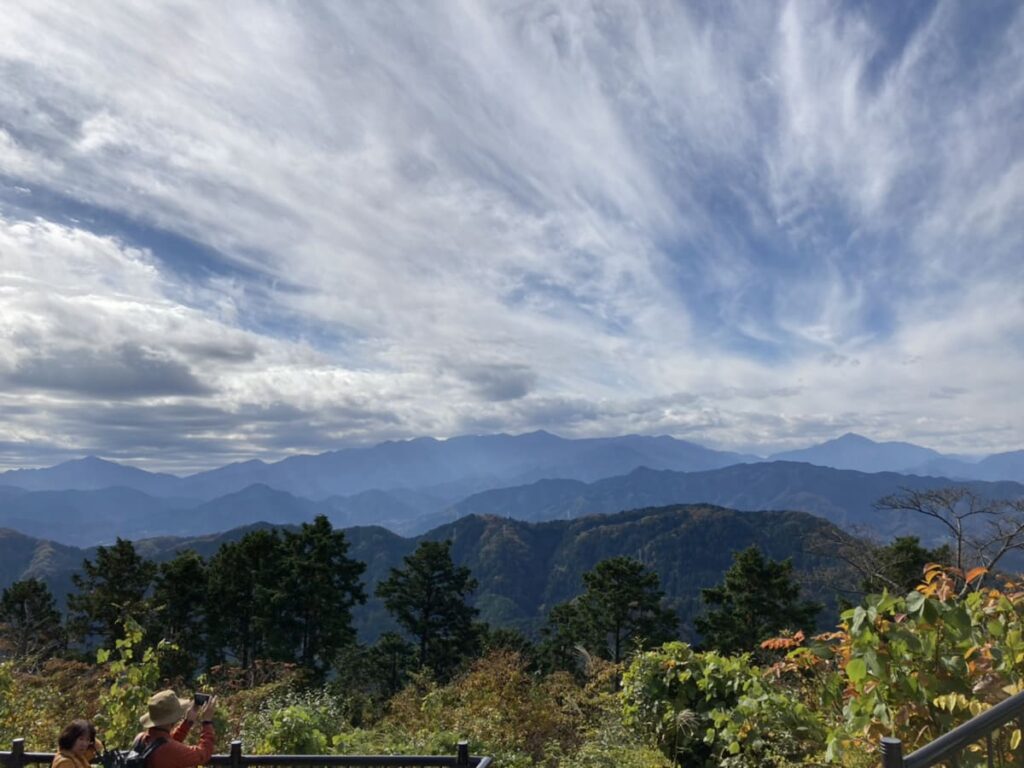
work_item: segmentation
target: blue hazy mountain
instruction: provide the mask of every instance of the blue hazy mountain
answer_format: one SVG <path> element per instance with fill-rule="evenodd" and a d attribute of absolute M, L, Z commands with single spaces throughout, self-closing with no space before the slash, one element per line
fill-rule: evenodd
<path fill-rule="evenodd" d="M 736 465 L 711 471 L 688 473 L 642 468 L 622 476 L 602 479 L 591 483 L 568 480 L 545 480 L 525 486 L 496 489 L 469 497 L 437 515 L 423 518 L 420 522 L 424 529 L 471 514 L 494 515 L 528 521 L 571 519 L 587 515 L 616 513 L 622 510 L 670 504 L 706 503 L 738 510 L 795 510 L 821 517 L 847 530 L 873 533 L 886 540 L 898 535 L 915 535 L 932 542 L 945 532 L 938 523 L 923 516 L 875 509 L 876 500 L 904 489 L 929 490 L 951 486 L 951 481 L 944 478 L 840 470 L 803 463 L 781 462 Z M 1007 481 L 992 482 L 972 481 L 963 484 L 981 496 L 994 499 L 1024 498 L 1024 485 Z"/>
<path fill-rule="evenodd" d="M 154 497 L 132 488 L 113 487 L 96 490 L 21 491 L 0 493 L 0 528 L 12 529 L 31 536 L 50 539 L 68 545 L 83 546 L 112 541 L 117 537 L 134 538 L 158 534 L 177 521 L 182 510 L 194 506 L 195 502 L 181 499 Z"/>
<path fill-rule="evenodd" d="M 797 461 L 839 469 L 848 469 L 866 472 L 893 472 L 949 478 L 955 480 L 1015 481 L 1024 483 L 1024 450 L 995 454 L 973 461 L 961 456 L 945 455 L 927 448 L 904 442 L 876 442 L 856 434 L 848 433 L 840 437 L 805 449 L 772 454 L 768 460 Z"/>
<path fill-rule="evenodd" d="M 943 455 L 936 451 L 906 442 L 876 442 L 852 432 L 837 438 L 804 449 L 788 451 L 773 454 L 768 458 L 773 461 L 785 461 L 804 462 L 821 466 L 865 472 L 908 472 L 931 461 L 943 459 Z"/>
<path fill-rule="evenodd" d="M 978 473 L 977 477 L 990 480 L 998 478 L 1011 478 L 1020 482 L 1024 482 L 1024 449 L 1015 451 L 991 455 L 982 460 L 975 465 Z"/>
<path fill-rule="evenodd" d="M 91 458 L 37 470 L 15 470 L 0 474 L 0 484 L 36 490 L 93 489 L 117 485 L 156 495 L 210 500 L 259 484 L 311 499 L 352 495 L 371 490 L 417 490 L 449 503 L 481 489 L 529 482 L 546 477 L 561 477 L 587 481 L 624 473 L 641 466 L 689 471 L 716 468 L 746 461 L 759 461 L 757 457 L 708 449 L 698 445 L 668 437 L 632 436 L 570 440 L 541 431 L 517 436 L 503 435 L 469 436 L 440 440 L 424 438 L 287 458 L 274 464 L 256 460 L 233 464 L 181 478 L 150 473 Z"/>
<path fill-rule="evenodd" d="M 118 487 L 95 490 L 32 491 L 0 485 L 0 527 L 67 545 L 83 547 L 111 543 L 118 537 L 130 539 L 165 536 L 199 536 L 217 533 L 258 522 L 285 525 L 311 521 L 318 514 L 326 515 L 335 526 L 383 525 L 398 532 L 405 532 L 415 527 L 414 521 L 441 508 L 443 503 L 421 494 L 394 495 L 380 491 L 369 491 L 349 497 L 338 496 L 319 502 L 303 498 L 258 483 L 203 503 L 192 499 L 154 497 L 133 489 Z"/>
<path fill-rule="evenodd" d="M 65 462 L 52 467 L 41 469 L 17 469 L 0 473 L 0 485 L 12 486 L 35 491 L 60 490 L 96 490 L 113 487 L 131 488 L 153 496 L 175 496 L 182 479 L 173 475 L 151 472 L 105 460 L 92 456 L 84 458 Z"/>

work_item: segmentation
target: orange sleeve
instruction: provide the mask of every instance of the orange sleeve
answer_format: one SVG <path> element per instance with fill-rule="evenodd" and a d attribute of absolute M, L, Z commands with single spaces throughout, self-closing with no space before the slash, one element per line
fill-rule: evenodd
<path fill-rule="evenodd" d="M 192 724 L 189 720 L 185 719 L 175 728 L 171 735 L 172 739 L 179 742 L 183 742 L 190 732 Z"/>

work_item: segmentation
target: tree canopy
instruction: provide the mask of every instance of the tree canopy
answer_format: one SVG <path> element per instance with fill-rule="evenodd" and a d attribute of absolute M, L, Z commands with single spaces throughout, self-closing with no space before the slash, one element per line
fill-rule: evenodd
<path fill-rule="evenodd" d="M 473 622 L 478 612 L 466 601 L 478 585 L 468 568 L 455 565 L 451 557 L 451 541 L 435 542 L 426 541 L 420 544 L 414 553 L 404 558 L 404 567 L 391 569 L 389 577 L 378 585 L 376 593 L 398 622 L 417 642 L 420 664 L 428 668 L 440 679 L 447 679 L 463 659 L 475 652 L 479 642 L 479 631 Z"/>
<path fill-rule="evenodd" d="M 702 590 L 702 598 L 708 610 L 696 620 L 696 628 L 702 635 L 704 645 L 727 654 L 755 650 L 760 642 L 787 630 L 812 630 L 820 604 L 800 599 L 800 587 L 794 578 L 792 560 L 774 561 L 766 558 L 755 545 L 733 555 L 733 562 L 720 585 Z"/>

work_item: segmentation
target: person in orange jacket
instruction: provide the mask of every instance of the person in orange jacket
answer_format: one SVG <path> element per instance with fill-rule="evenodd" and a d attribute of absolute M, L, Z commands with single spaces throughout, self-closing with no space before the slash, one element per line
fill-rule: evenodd
<path fill-rule="evenodd" d="M 147 713 L 140 718 L 140 722 L 146 730 L 137 735 L 133 748 L 140 752 L 155 740 L 163 738 L 164 742 L 155 747 L 146 760 L 146 768 L 193 768 L 207 763 L 213 754 L 215 739 L 213 720 L 216 697 L 211 697 L 200 706 L 190 699 L 179 699 L 173 690 L 168 689 L 155 694 L 148 700 Z M 197 720 L 202 725 L 198 745 L 190 746 L 183 743 Z"/>

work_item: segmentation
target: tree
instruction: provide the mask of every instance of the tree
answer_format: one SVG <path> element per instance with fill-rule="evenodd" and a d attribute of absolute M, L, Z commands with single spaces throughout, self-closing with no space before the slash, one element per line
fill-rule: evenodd
<path fill-rule="evenodd" d="M 32 578 L 14 582 L 0 594 L 0 651 L 22 663 L 42 661 L 59 651 L 64 646 L 64 631 L 61 625 L 61 617 L 52 594 L 44 582 Z"/>
<path fill-rule="evenodd" d="M 375 644 L 365 651 L 365 661 L 366 679 L 374 689 L 374 693 L 382 700 L 386 701 L 399 692 L 409 680 L 409 673 L 415 668 L 416 658 L 416 649 L 395 632 L 388 632 L 381 635 Z"/>
<path fill-rule="evenodd" d="M 95 561 L 83 560 L 82 573 L 73 575 L 72 582 L 79 592 L 68 595 L 69 631 L 77 639 L 87 643 L 93 638 L 98 638 L 103 647 L 113 648 L 117 639 L 123 638 L 123 624 L 125 616 L 132 616 L 144 626 L 148 623 L 148 604 L 146 596 L 157 570 L 157 566 L 139 555 L 130 541 L 117 538 L 114 546 L 97 548 Z"/>
<path fill-rule="evenodd" d="M 319 674 L 325 673 L 340 648 L 355 642 L 355 631 L 352 625 L 352 610 L 355 605 L 365 603 L 367 597 L 359 579 L 367 566 L 346 556 L 349 546 L 343 531 L 333 529 L 328 519 L 320 514 L 312 524 L 303 524 L 297 533 L 285 532 L 283 543 L 283 576 L 276 599 L 280 607 L 279 616 L 296 659 L 301 665 Z"/>
<path fill-rule="evenodd" d="M 732 565 L 725 574 L 723 584 L 702 590 L 702 598 L 708 608 L 705 614 L 697 618 L 695 624 L 706 646 L 728 654 L 756 650 L 760 642 L 788 630 L 812 630 L 816 616 L 821 608 L 819 604 L 799 599 L 800 588 L 793 578 L 793 565 L 790 559 L 780 562 L 766 559 L 756 545 L 734 554 Z"/>
<path fill-rule="evenodd" d="M 637 560 L 619 556 L 602 561 L 583 575 L 585 592 L 572 602 L 554 607 L 549 618 L 547 651 L 564 661 L 569 647 L 579 645 L 604 658 L 618 663 L 635 650 L 651 647 L 674 638 L 678 620 L 673 612 L 661 606 L 663 596 L 657 574 L 649 571 Z"/>
<path fill-rule="evenodd" d="M 376 592 L 399 623 L 417 641 L 420 665 L 430 669 L 439 680 L 446 680 L 462 660 L 476 652 L 479 640 L 473 621 L 478 611 L 466 602 L 478 584 L 468 568 L 454 565 L 451 555 L 451 541 L 421 543 L 413 554 L 404 558 L 404 568 L 391 568 L 389 577 L 378 585 Z"/>
<path fill-rule="evenodd" d="M 932 563 L 949 564 L 952 559 L 952 554 L 948 545 L 943 545 L 935 549 L 928 549 L 921 546 L 918 538 L 913 536 L 897 537 L 889 545 L 878 547 L 865 547 L 865 562 L 870 564 L 870 570 L 862 572 L 861 588 L 866 594 L 879 593 L 885 590 L 897 594 L 904 594 L 912 590 L 922 582 L 925 565 Z"/>
<path fill-rule="evenodd" d="M 150 633 L 158 640 L 163 639 L 177 647 L 176 651 L 167 650 L 161 657 L 161 672 L 168 678 L 182 677 L 189 678 L 196 672 L 206 648 L 207 634 L 206 598 L 208 587 L 207 564 L 195 551 L 188 550 L 178 553 L 174 559 L 160 564 L 154 583 L 152 602 L 153 607 Z"/>
<path fill-rule="evenodd" d="M 963 486 L 924 491 L 904 489 L 900 493 L 884 497 L 875 504 L 876 509 L 916 513 L 935 520 L 944 527 L 951 540 L 952 564 L 962 574 L 976 567 L 994 570 L 1003 557 L 1010 551 L 1024 549 L 1024 500 L 987 500 Z M 972 587 L 980 589 L 983 581 L 962 579 L 961 588 L 965 592 Z"/>
<path fill-rule="evenodd" d="M 279 602 L 275 597 L 283 577 L 283 548 L 280 536 L 273 530 L 257 530 L 246 534 L 239 541 L 224 543 L 208 563 L 208 588 L 207 604 L 209 652 L 211 662 L 226 658 L 234 659 L 243 669 L 250 670 L 257 659 L 266 658 L 290 660 L 282 650 L 287 648 L 289 642 L 281 637 L 282 627 Z"/>

